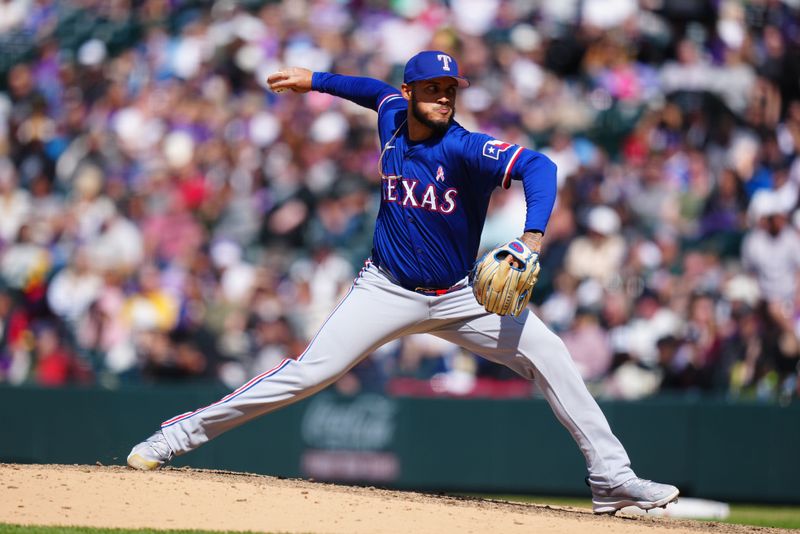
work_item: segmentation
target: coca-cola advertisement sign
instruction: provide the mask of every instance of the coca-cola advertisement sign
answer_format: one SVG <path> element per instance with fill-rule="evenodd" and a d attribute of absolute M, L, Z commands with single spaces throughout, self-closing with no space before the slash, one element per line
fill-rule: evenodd
<path fill-rule="evenodd" d="M 304 475 L 321 480 L 387 482 L 398 479 L 400 469 L 399 460 L 394 452 L 388 451 L 394 437 L 396 406 L 393 400 L 379 395 L 366 394 L 350 398 L 343 398 L 323 393 L 312 399 L 303 417 L 301 425 L 302 437 L 308 447 L 301 457 L 301 468 Z"/>
<path fill-rule="evenodd" d="M 371 394 L 366 394 L 347 399 L 336 398 L 335 396 L 322 394 L 315 397 L 311 402 L 303 417 L 302 424 L 302 436 L 307 445 L 314 448 L 348 450 L 381 450 L 389 445 L 394 435 L 396 407 L 394 401 L 382 396 Z"/>

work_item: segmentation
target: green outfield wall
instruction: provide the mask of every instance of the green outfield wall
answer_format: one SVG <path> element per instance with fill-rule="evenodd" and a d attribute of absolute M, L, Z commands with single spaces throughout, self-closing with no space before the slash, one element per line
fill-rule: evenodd
<path fill-rule="evenodd" d="M 298 477 L 421 490 L 589 496 L 584 461 L 573 441 L 542 399 L 508 400 L 391 398 L 368 394 L 345 398 L 328 391 L 235 429 L 194 452 L 176 459 L 174 465 L 253 472 L 285 477 Z M 678 485 L 687 496 L 746 502 L 800 503 L 800 404 L 781 406 L 683 398 L 659 398 L 636 402 L 603 402 L 602 406 L 614 430 L 626 446 L 638 475 Z M 122 465 L 131 446 L 153 432 L 162 420 L 215 401 L 228 391 L 212 388 L 45 389 L 0 387 L 0 462 Z"/>

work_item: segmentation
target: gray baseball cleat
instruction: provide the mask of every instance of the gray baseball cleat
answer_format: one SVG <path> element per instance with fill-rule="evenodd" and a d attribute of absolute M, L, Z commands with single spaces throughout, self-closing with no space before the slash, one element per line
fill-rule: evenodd
<path fill-rule="evenodd" d="M 168 462 L 174 457 L 174 453 L 167 442 L 165 437 L 160 429 L 146 440 L 134 446 L 127 458 L 127 465 L 133 469 L 142 470 L 153 470 L 158 469 Z"/>
<path fill-rule="evenodd" d="M 666 507 L 668 503 L 676 502 L 679 494 L 678 488 L 671 485 L 657 483 L 649 480 L 638 478 L 633 478 L 618 486 L 610 489 L 592 488 L 592 494 L 593 512 L 597 514 L 613 514 L 618 510 L 628 506 L 635 506 L 644 510 L 648 510 L 659 507 Z"/>

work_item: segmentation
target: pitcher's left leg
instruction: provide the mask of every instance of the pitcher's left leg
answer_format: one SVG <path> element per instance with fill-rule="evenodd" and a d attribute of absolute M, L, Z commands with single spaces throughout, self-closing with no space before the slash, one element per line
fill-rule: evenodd
<path fill-rule="evenodd" d="M 461 346 L 488 359 L 507 366 L 524 377 L 535 380 L 558 419 L 568 430 L 580 447 L 588 465 L 590 485 L 600 487 L 615 487 L 635 477 L 626 450 L 612 432 L 603 413 L 587 389 L 562 340 L 542 323 L 534 314 L 524 311 L 520 317 L 500 316 L 485 312 L 468 289 L 441 303 L 442 313 L 433 317 L 444 319 L 461 308 L 462 320 L 448 323 L 431 333 Z"/>

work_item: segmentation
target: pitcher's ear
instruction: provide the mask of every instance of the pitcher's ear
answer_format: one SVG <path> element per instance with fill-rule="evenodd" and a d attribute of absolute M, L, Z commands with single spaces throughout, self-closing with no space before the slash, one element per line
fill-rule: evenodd
<path fill-rule="evenodd" d="M 401 86 L 401 91 L 402 95 L 406 100 L 410 101 L 413 90 L 412 84 L 408 84 L 404 83 Z"/>

